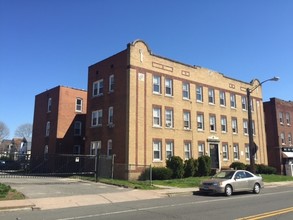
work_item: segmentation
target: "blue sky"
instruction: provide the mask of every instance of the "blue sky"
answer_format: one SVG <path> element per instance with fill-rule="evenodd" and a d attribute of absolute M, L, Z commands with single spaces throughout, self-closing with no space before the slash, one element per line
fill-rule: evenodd
<path fill-rule="evenodd" d="M 59 85 L 69 86 L 76 88 L 87 89 L 87 72 L 88 66 L 125 49 L 127 44 L 137 39 L 143 39 L 155 54 L 188 64 L 202 66 L 222 73 L 227 76 L 247 82 L 255 78 L 261 81 L 276 76 L 280 76 L 280 81 L 266 83 L 263 87 L 263 93 L 264 101 L 268 101 L 270 97 L 276 97 L 287 101 L 292 100 L 293 64 L 293 1 L 289 0 L 238 0 L 150 0 L 146 1 L 132 0 L 19 0 L 0 0 L 0 94 L 1 98 L 0 113 L 0 120 L 6 124 L 10 131 L 10 138 L 14 137 L 15 129 L 20 125 L 27 123 L 33 123 L 34 103 L 35 95 Z"/>

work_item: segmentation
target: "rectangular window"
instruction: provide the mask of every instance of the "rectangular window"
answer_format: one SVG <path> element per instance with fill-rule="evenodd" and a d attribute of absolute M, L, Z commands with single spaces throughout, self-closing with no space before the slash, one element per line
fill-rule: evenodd
<path fill-rule="evenodd" d="M 243 122 L 243 130 L 245 135 L 248 135 L 248 120 L 244 119 Z"/>
<path fill-rule="evenodd" d="M 102 125 L 102 110 L 97 110 L 99 111 L 93 111 L 92 114 L 92 121 L 91 125 L 94 126 Z"/>
<path fill-rule="evenodd" d="M 205 144 L 202 142 L 198 142 L 198 157 L 200 157 L 205 155 Z"/>
<path fill-rule="evenodd" d="M 204 113 L 200 112 L 198 112 L 197 115 L 197 129 L 200 130 L 204 130 Z"/>
<path fill-rule="evenodd" d="M 154 140 L 153 143 L 153 160 L 156 161 L 160 161 L 162 160 L 162 156 L 161 141 L 159 140 Z"/>
<path fill-rule="evenodd" d="M 109 76 L 109 92 L 113 92 L 114 90 L 114 75 L 113 74 Z"/>
<path fill-rule="evenodd" d="M 161 94 L 161 77 L 159 76 L 155 76 L 154 74 L 153 79 L 153 93 L 160 94 Z"/>
<path fill-rule="evenodd" d="M 288 135 L 288 143 L 290 147 L 292 144 L 292 136 L 290 132 Z"/>
<path fill-rule="evenodd" d="M 153 107 L 153 126 L 156 127 L 161 127 L 161 108 L 157 107 Z"/>
<path fill-rule="evenodd" d="M 165 80 L 165 95 L 169 96 L 173 96 L 173 81 L 174 80 L 167 78 Z"/>
<path fill-rule="evenodd" d="M 215 98 L 214 89 L 209 88 L 208 91 L 208 99 L 210 104 L 215 104 Z"/>
<path fill-rule="evenodd" d="M 220 105 L 222 106 L 226 106 L 226 96 L 224 91 L 220 91 Z"/>
<path fill-rule="evenodd" d="M 196 98 L 198 102 L 203 102 L 203 87 L 198 85 L 197 84 L 196 91 Z"/>
<path fill-rule="evenodd" d="M 51 112 L 52 108 L 52 98 L 49 98 L 48 101 L 47 112 Z"/>
<path fill-rule="evenodd" d="M 235 143 L 233 145 L 233 156 L 234 160 L 239 160 L 239 145 Z"/>
<path fill-rule="evenodd" d="M 92 141 L 90 147 L 90 155 L 96 155 L 98 154 L 100 149 L 101 149 L 101 141 Z"/>
<path fill-rule="evenodd" d="M 102 79 L 100 80 L 99 80 L 93 83 L 93 96 L 96 96 L 103 95 L 103 79 Z"/>
<path fill-rule="evenodd" d="M 173 128 L 173 109 L 169 108 L 166 108 L 165 111 L 165 121 L 166 125 L 165 126 L 169 128 Z"/>
<path fill-rule="evenodd" d="M 222 146 L 222 150 L 223 160 L 227 160 L 225 161 L 229 160 L 229 151 L 228 144 L 227 143 L 223 143 Z"/>
<path fill-rule="evenodd" d="M 286 112 L 286 121 L 287 125 L 290 125 L 291 123 L 290 117 L 290 113 Z"/>
<path fill-rule="evenodd" d="M 113 123 L 113 107 L 111 107 L 113 106 L 109 107 L 108 112 L 108 125 L 112 125 Z"/>
<path fill-rule="evenodd" d="M 254 119 L 252 122 L 252 131 L 253 135 L 256 135 L 255 124 Z"/>
<path fill-rule="evenodd" d="M 251 110 L 253 113 L 254 109 L 253 100 L 251 97 L 250 104 Z"/>
<path fill-rule="evenodd" d="M 113 154 L 112 151 L 112 140 L 110 140 L 112 139 L 108 140 L 107 145 L 107 156 L 111 156 Z"/>
<path fill-rule="evenodd" d="M 77 98 L 76 101 L 76 106 L 75 111 L 78 112 L 82 112 L 83 108 L 83 99 L 79 98 Z"/>
<path fill-rule="evenodd" d="M 166 158 L 169 159 L 173 156 L 174 156 L 174 144 L 173 140 L 170 140 L 166 141 Z"/>
<path fill-rule="evenodd" d="M 249 148 L 249 144 L 245 144 L 245 156 L 246 160 L 250 160 L 250 153 Z"/>
<path fill-rule="evenodd" d="M 185 129 L 191 129 L 190 118 L 190 112 L 188 111 L 184 111 L 183 114 L 184 128 Z"/>
<path fill-rule="evenodd" d="M 221 132 L 226 133 L 227 131 L 227 117 L 225 116 L 221 116 Z"/>
<path fill-rule="evenodd" d="M 210 123 L 210 131 L 215 132 L 216 130 L 216 116 L 212 114 L 210 116 L 210 121 L 209 119 Z"/>
<path fill-rule="evenodd" d="M 230 102 L 231 108 L 236 108 L 236 95 L 231 93 L 230 96 Z"/>
<path fill-rule="evenodd" d="M 284 112 L 279 112 L 279 120 L 280 124 L 284 124 L 283 113 Z"/>
<path fill-rule="evenodd" d="M 286 141 L 285 143 L 285 134 L 282 132 L 280 136 L 281 140 L 281 144 L 284 145 L 285 145 Z"/>
<path fill-rule="evenodd" d="M 46 126 L 46 130 L 45 135 L 48 136 L 50 135 L 50 121 L 47 121 Z"/>
<path fill-rule="evenodd" d="M 189 83 L 184 83 L 182 84 L 183 94 L 183 99 L 190 99 L 190 88 Z"/>
<path fill-rule="evenodd" d="M 74 145 L 73 148 L 73 154 L 80 154 L 80 147 L 81 149 L 80 145 Z"/>
<path fill-rule="evenodd" d="M 238 118 L 232 118 L 232 131 L 234 134 L 238 133 L 237 119 Z"/>
<path fill-rule="evenodd" d="M 184 144 L 184 156 L 185 160 L 187 160 L 191 158 L 192 157 L 191 152 L 191 142 L 189 141 L 185 141 Z"/>
<path fill-rule="evenodd" d="M 81 136 L 82 123 L 79 121 L 75 121 L 74 126 L 74 136 Z"/>
<path fill-rule="evenodd" d="M 243 110 L 247 110 L 247 97 L 246 96 L 242 96 L 242 100 L 241 98 L 242 102 L 242 108 Z"/>

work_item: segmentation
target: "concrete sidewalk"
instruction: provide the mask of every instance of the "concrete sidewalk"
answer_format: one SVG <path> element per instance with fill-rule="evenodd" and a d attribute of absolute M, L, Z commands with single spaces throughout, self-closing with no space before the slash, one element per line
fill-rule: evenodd
<path fill-rule="evenodd" d="M 0 211 L 6 210 L 25 209 L 38 210 L 55 209 L 73 207 L 87 206 L 89 205 L 108 204 L 122 202 L 162 198 L 180 194 L 187 194 L 191 195 L 199 189 L 195 187 L 191 188 L 173 188 L 164 188 L 156 190 L 138 190 L 136 189 L 124 192 L 106 193 L 99 194 L 93 195 L 79 195 L 59 197 L 41 198 L 18 200 L 0 201 Z M 265 187 L 275 187 L 285 185 L 293 185 L 292 180 L 287 182 L 265 183 Z"/>

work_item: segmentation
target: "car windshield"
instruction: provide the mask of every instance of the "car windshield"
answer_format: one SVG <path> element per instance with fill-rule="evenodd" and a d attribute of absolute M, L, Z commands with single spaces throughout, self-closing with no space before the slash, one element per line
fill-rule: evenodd
<path fill-rule="evenodd" d="M 218 178 L 227 179 L 231 179 L 233 176 L 235 172 L 236 171 L 222 171 L 213 176 L 213 178 Z"/>

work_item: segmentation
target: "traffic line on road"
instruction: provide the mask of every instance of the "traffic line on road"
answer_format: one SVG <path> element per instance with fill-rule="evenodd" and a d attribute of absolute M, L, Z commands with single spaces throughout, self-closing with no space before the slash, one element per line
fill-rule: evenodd
<path fill-rule="evenodd" d="M 236 219 L 234 220 L 256 220 L 270 217 L 283 214 L 291 212 L 293 212 L 293 207 L 289 207 L 289 208 L 282 209 L 269 212 L 259 214 L 245 217 Z"/>

